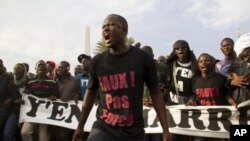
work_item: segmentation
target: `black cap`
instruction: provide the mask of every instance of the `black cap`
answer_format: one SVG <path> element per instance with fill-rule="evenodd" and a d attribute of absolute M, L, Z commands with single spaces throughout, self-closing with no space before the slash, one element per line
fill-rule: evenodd
<path fill-rule="evenodd" d="M 78 60 L 81 64 L 82 59 L 86 59 L 85 58 L 89 60 L 91 60 L 91 56 L 89 56 L 85 54 L 81 54 L 78 56 Z"/>

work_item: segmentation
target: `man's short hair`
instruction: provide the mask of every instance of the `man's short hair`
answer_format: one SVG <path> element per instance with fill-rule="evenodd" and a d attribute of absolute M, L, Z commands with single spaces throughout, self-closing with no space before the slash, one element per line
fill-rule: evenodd
<path fill-rule="evenodd" d="M 128 31 L 128 25 L 127 20 L 123 17 L 117 14 L 111 14 L 106 17 L 114 17 L 118 19 L 121 23 L 123 27 L 126 31 L 127 33 Z"/>

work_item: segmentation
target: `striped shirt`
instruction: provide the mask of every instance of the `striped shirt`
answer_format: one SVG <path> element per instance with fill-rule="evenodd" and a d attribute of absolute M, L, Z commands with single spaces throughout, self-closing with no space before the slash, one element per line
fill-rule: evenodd
<path fill-rule="evenodd" d="M 26 92 L 30 93 L 35 96 L 41 98 L 47 98 L 53 95 L 53 96 L 57 96 L 57 98 L 59 94 L 58 89 L 58 85 L 56 81 L 52 79 L 48 78 L 41 80 L 39 80 L 35 78 L 35 79 L 29 81 L 27 86 L 26 88 Z"/>

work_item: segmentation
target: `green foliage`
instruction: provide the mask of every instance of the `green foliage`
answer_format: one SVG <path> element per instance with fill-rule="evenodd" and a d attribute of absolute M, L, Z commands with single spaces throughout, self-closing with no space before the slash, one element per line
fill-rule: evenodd
<path fill-rule="evenodd" d="M 100 40 L 102 41 L 98 41 L 96 48 L 94 53 L 97 54 L 101 53 L 107 50 L 108 49 L 106 45 L 107 44 L 105 44 L 103 39 Z"/>
<path fill-rule="evenodd" d="M 127 37 L 126 41 L 128 45 L 131 45 L 135 43 L 135 39 L 134 39 L 131 37 L 127 38 L 129 37 Z"/>
<path fill-rule="evenodd" d="M 103 52 L 107 50 L 108 48 L 105 43 L 103 39 L 101 39 L 101 40 L 97 42 L 97 44 L 96 48 L 94 52 L 94 54 L 98 54 Z M 128 45 L 131 45 L 135 43 L 135 40 L 131 37 L 127 37 L 126 41 Z"/>

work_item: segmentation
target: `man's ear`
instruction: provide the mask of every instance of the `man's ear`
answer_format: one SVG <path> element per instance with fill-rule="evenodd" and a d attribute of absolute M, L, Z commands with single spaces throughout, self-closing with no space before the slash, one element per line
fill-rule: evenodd
<path fill-rule="evenodd" d="M 124 27 L 123 26 L 123 30 L 127 36 L 128 33 L 128 29 Z"/>

